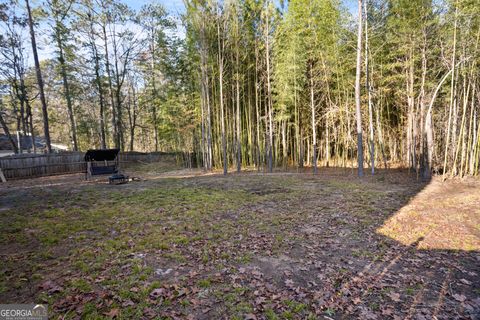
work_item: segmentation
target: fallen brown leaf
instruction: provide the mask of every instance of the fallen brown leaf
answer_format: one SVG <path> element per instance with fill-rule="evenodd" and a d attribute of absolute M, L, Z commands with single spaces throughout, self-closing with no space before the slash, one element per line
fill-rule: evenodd
<path fill-rule="evenodd" d="M 466 296 L 465 296 L 461 294 L 453 294 L 452 297 L 456 300 L 460 302 L 464 302 L 466 300 Z"/>
<path fill-rule="evenodd" d="M 400 302 L 400 294 L 393 292 L 389 293 L 388 295 L 392 300 L 396 302 Z"/>
<path fill-rule="evenodd" d="M 113 318 L 118 317 L 119 313 L 120 312 L 118 308 L 114 308 L 112 309 L 108 312 L 104 313 L 104 315 L 110 318 Z"/>

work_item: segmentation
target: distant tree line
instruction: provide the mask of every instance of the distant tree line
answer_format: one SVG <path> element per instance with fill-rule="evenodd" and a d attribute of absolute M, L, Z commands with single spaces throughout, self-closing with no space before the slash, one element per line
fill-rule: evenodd
<path fill-rule="evenodd" d="M 17 131 L 33 136 L 40 134 L 69 144 L 74 151 L 95 147 L 115 147 L 126 150 L 157 151 L 182 151 L 195 156 L 199 165 L 208 170 L 217 167 L 241 169 L 247 165 L 272 172 L 274 167 L 302 166 L 331 166 L 369 168 L 373 174 L 375 167 L 406 166 L 424 178 L 435 172 L 448 176 L 477 175 L 480 160 L 479 83 L 480 0 L 360 0 L 353 14 L 338 0 L 294 0 L 279 3 L 272 0 L 185 0 L 185 13 L 175 18 L 159 4 L 146 5 L 137 13 L 117 0 L 48 0 L 45 5 L 19 0 L 0 5 L 1 34 L 0 38 L 1 124 L 5 133 Z M 49 39 L 47 46 L 50 56 L 36 64 L 29 61 L 35 50 L 35 36 Z"/>

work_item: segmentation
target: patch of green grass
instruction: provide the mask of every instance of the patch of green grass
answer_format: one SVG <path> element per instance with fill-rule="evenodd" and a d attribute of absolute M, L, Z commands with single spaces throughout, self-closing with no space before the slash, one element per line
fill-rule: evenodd
<path fill-rule="evenodd" d="M 289 310 L 285 311 L 282 314 L 282 319 L 285 319 L 290 320 L 294 318 L 294 314 Z"/>
<path fill-rule="evenodd" d="M 251 253 L 247 252 L 241 255 L 242 256 L 237 257 L 237 262 L 241 264 L 247 264 L 251 262 L 252 258 L 252 257 Z"/>
<path fill-rule="evenodd" d="M 92 291 L 92 288 L 89 282 L 88 283 L 85 279 L 81 279 L 77 278 L 78 279 L 72 279 L 70 282 L 70 287 L 84 293 L 88 293 L 88 292 Z"/>
<path fill-rule="evenodd" d="M 47 260 L 55 258 L 55 256 L 51 248 L 46 248 L 37 253 L 37 254 L 39 258 L 43 260 Z"/>
<path fill-rule="evenodd" d="M 73 265 L 74 265 L 75 268 L 85 273 L 89 272 L 90 270 L 90 269 L 89 265 L 84 262 L 79 260 L 80 261 L 75 261 Z"/>
<path fill-rule="evenodd" d="M 56 231 L 50 230 L 46 230 L 48 231 L 44 231 L 40 236 L 39 234 L 39 239 L 42 243 L 43 244 L 47 246 L 50 246 L 58 244 L 61 239 L 62 239 L 61 234 L 54 232 Z"/>
<path fill-rule="evenodd" d="M 198 284 L 199 287 L 204 288 L 209 288 L 211 285 L 212 284 L 210 279 L 203 279 L 199 280 L 197 284 Z"/>
<path fill-rule="evenodd" d="M 369 308 L 373 311 L 378 311 L 380 307 L 378 303 L 377 302 L 373 302 L 369 304 Z"/>
<path fill-rule="evenodd" d="M 191 304 L 190 301 L 186 299 L 182 299 L 180 302 L 180 305 L 186 308 L 187 306 L 188 308 Z"/>
<path fill-rule="evenodd" d="M 284 303 L 289 309 L 289 313 L 293 315 L 299 314 L 306 310 L 307 306 L 306 304 L 305 304 L 290 300 L 285 300 Z"/>
<path fill-rule="evenodd" d="M 220 258 L 226 260 L 227 260 L 232 256 L 227 252 L 223 252 L 220 254 Z"/>
<path fill-rule="evenodd" d="M 87 319 L 103 319 L 104 317 L 100 314 L 98 313 L 98 309 L 95 304 L 96 303 L 91 302 L 87 302 L 84 306 L 82 314 L 82 318 Z"/>
<path fill-rule="evenodd" d="M 178 235 L 173 238 L 173 242 L 176 244 L 183 245 L 187 245 L 189 242 L 189 238 L 186 238 L 188 237 L 182 235 Z"/>
<path fill-rule="evenodd" d="M 177 252 L 174 252 L 170 253 L 165 253 L 164 256 L 166 258 L 174 261 L 180 263 L 184 262 L 188 259 L 182 254 Z"/>
<path fill-rule="evenodd" d="M 234 310 L 234 312 L 241 315 L 241 314 L 245 314 L 250 313 L 253 311 L 253 308 L 249 302 L 243 301 L 235 305 Z"/>
<path fill-rule="evenodd" d="M 264 315 L 265 316 L 267 320 L 278 320 L 280 319 L 278 315 L 277 315 L 273 309 L 269 308 L 265 310 Z"/>

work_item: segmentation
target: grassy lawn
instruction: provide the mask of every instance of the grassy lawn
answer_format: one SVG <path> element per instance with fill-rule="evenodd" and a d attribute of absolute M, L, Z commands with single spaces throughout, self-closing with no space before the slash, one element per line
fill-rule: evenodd
<path fill-rule="evenodd" d="M 480 316 L 480 185 L 478 181 L 440 183 L 435 180 L 423 184 L 405 172 L 382 173 L 359 180 L 349 171 L 323 168 L 317 177 L 307 174 L 281 174 L 201 175 L 193 177 L 169 177 L 113 186 L 100 183 L 80 184 L 74 183 L 41 187 L 3 187 L 0 191 L 0 243 L 2 263 L 0 267 L 0 302 L 5 303 L 47 303 L 54 318 L 183 319 L 298 319 L 353 318 L 371 319 L 474 318 Z M 140 176 L 145 168 L 135 168 Z"/>

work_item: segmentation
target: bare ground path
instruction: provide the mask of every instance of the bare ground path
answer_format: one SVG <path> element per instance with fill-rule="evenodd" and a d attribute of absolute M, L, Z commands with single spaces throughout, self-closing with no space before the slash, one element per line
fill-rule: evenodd
<path fill-rule="evenodd" d="M 340 169 L 322 169 L 318 176 L 300 173 L 205 175 L 198 171 L 154 172 L 148 167 L 130 172 L 145 179 L 124 185 L 110 186 L 100 181 L 84 182 L 81 175 L 16 181 L 0 186 L 0 251 L 2 262 L 0 269 L 0 302 L 46 302 L 55 317 L 85 318 L 262 319 L 406 319 L 480 319 L 480 181 L 473 180 L 441 182 L 435 179 L 427 183 L 420 182 L 404 171 L 381 172 L 374 177 L 356 178 L 351 172 Z"/>

